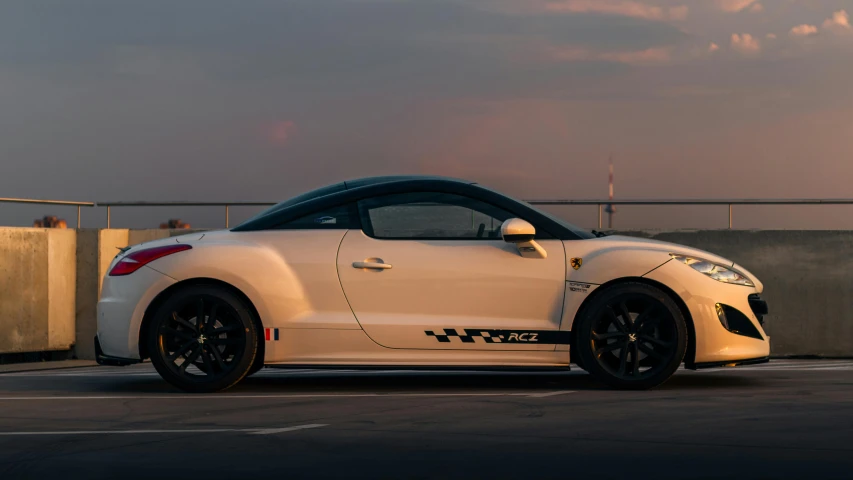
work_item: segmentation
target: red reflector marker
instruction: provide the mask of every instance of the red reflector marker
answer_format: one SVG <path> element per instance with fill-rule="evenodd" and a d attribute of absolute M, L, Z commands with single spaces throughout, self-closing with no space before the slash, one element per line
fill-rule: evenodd
<path fill-rule="evenodd" d="M 109 276 L 121 276 L 130 274 L 147 264 L 159 258 L 186 250 L 191 249 L 192 245 L 182 244 L 176 244 L 144 249 L 129 254 L 120 260 L 109 272 Z"/>

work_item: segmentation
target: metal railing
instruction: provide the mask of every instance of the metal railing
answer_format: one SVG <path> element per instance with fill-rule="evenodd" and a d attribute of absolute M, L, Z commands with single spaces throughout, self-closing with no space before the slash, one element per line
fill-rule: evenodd
<path fill-rule="evenodd" d="M 527 200 L 528 204 L 543 206 L 596 206 L 598 214 L 598 228 L 602 229 L 603 211 L 604 206 L 609 205 L 668 206 L 728 206 L 728 228 L 733 229 L 733 206 L 760 205 L 853 205 L 853 199 L 699 199 L 677 200 L 666 199 L 654 200 L 580 200 L 558 199 L 542 199 L 538 200 Z M 77 206 L 77 228 L 81 227 L 81 207 L 105 207 L 107 228 L 111 228 L 111 207 L 224 207 L 225 221 L 225 227 L 230 228 L 230 207 L 237 206 L 272 206 L 278 202 L 214 202 L 168 201 L 159 202 L 149 201 L 117 202 L 85 202 L 12 198 L 0 198 L 0 203 L 41 204 L 73 206 Z"/>
<path fill-rule="evenodd" d="M 853 205 L 853 199 L 700 199 L 676 200 L 594 200 L 543 199 L 545 200 L 527 200 L 528 204 L 543 206 L 596 206 L 598 213 L 598 228 L 602 229 L 603 207 L 609 204 L 614 205 L 664 206 L 715 205 L 728 207 L 728 228 L 733 229 L 733 206 L 738 205 Z M 195 202 L 169 201 L 163 202 L 98 202 L 97 206 L 107 208 L 107 228 L 110 228 L 111 216 L 111 207 L 141 207 L 164 206 L 213 206 L 225 208 L 225 227 L 230 228 L 229 213 L 229 206 L 272 206 L 277 202 Z"/>
<path fill-rule="evenodd" d="M 146 207 L 169 206 L 178 206 L 185 207 L 200 206 L 209 207 L 213 206 L 224 207 L 225 217 L 225 228 L 229 228 L 230 224 L 230 215 L 229 208 L 232 206 L 272 206 L 279 202 L 203 202 L 181 201 L 168 201 L 166 202 L 97 202 L 98 207 L 106 207 L 106 212 L 107 228 L 111 227 L 111 207 Z"/>
<path fill-rule="evenodd" d="M 62 205 L 67 206 L 77 206 L 77 221 L 76 223 L 78 230 L 81 226 L 81 207 L 93 207 L 97 204 L 93 202 L 78 202 L 72 201 L 50 200 L 29 199 L 15 198 L 0 198 L 0 203 L 34 204 Z"/>
<path fill-rule="evenodd" d="M 733 229 L 733 205 L 853 205 L 853 199 L 693 199 L 691 200 L 541 200 L 527 201 L 534 205 L 596 205 L 598 210 L 598 228 L 602 229 L 602 221 L 603 205 L 665 205 L 676 206 L 699 205 L 726 205 L 728 209 L 728 228 Z"/>

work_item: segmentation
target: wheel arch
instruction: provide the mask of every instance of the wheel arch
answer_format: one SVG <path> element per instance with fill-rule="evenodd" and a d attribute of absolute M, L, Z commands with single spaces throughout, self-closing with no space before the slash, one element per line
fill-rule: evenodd
<path fill-rule="evenodd" d="M 685 302 L 673 289 L 662 283 L 654 280 L 642 277 L 623 277 L 605 282 L 593 290 L 583 301 L 577 310 L 572 321 L 572 330 L 577 321 L 594 298 L 595 298 L 608 288 L 617 285 L 627 283 L 640 283 L 652 286 L 659 289 L 669 296 L 676 304 L 680 310 L 685 320 L 688 330 L 688 338 L 687 349 L 685 353 L 684 362 L 686 368 L 693 369 L 695 365 L 696 343 L 696 335 L 694 323 L 692 316 Z M 570 358 L 572 362 L 577 362 L 576 353 L 576 335 L 571 335 L 571 343 Z"/>
<path fill-rule="evenodd" d="M 253 319 L 256 323 L 258 334 L 262 336 L 263 326 L 263 322 L 257 309 L 249 297 L 241 290 L 235 286 L 227 282 L 212 278 L 201 277 L 183 280 L 171 285 L 158 294 L 149 304 L 146 308 L 140 327 L 138 342 L 138 346 L 140 354 L 140 359 L 144 360 L 149 357 L 147 337 L 148 337 L 148 330 L 152 317 L 159 307 L 172 295 L 179 290 L 192 286 L 215 286 L 226 289 L 242 299 L 250 309 Z M 265 351 L 265 342 L 259 337 L 258 346 L 258 355 L 263 358 Z"/>

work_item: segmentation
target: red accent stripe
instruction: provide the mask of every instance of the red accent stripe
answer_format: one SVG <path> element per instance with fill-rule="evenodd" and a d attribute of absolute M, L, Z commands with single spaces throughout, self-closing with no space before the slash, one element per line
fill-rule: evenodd
<path fill-rule="evenodd" d="M 270 330 L 271 329 L 267 328 L 265 330 L 265 340 L 268 341 L 270 340 Z"/>

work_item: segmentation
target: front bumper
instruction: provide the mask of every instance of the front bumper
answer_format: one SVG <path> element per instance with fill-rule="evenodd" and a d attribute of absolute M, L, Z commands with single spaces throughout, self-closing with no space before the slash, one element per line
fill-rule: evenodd
<path fill-rule="evenodd" d="M 670 261 L 645 276 L 669 287 L 682 299 L 690 314 L 693 324 L 695 342 L 685 361 L 687 368 L 697 368 L 762 361 L 770 356 L 770 338 L 762 328 L 763 316 L 768 306 L 760 297 L 760 291 L 756 288 L 722 283 L 707 277 L 678 262 Z M 736 310 L 738 318 L 732 317 L 727 328 L 721 318 L 719 310 L 732 314 Z M 748 323 L 749 329 L 744 329 L 742 321 Z"/>
<path fill-rule="evenodd" d="M 714 362 L 698 363 L 694 365 L 694 369 L 704 369 L 722 367 L 731 367 L 745 365 L 750 365 L 768 363 L 770 360 L 770 356 L 757 358 L 726 362 Z"/>

